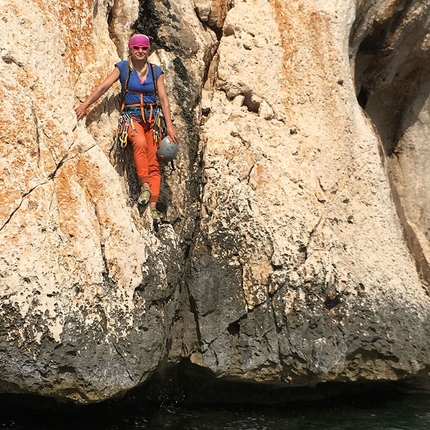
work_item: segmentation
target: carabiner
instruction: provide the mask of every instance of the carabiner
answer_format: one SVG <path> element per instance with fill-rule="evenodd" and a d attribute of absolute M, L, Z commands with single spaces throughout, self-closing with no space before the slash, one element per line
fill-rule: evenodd
<path fill-rule="evenodd" d="M 125 148 L 127 144 L 128 135 L 127 131 L 123 131 L 119 136 L 119 138 L 120 144 L 122 148 Z"/>

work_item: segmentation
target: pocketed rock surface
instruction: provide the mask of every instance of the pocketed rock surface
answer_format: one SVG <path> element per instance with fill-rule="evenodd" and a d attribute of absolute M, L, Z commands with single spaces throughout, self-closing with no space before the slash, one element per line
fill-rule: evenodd
<path fill-rule="evenodd" d="M 0 119 L 1 126 L 0 287 L 0 392 L 29 393 L 86 403 L 110 399 L 144 383 L 154 373 L 185 358 L 220 378 L 306 387 L 322 381 L 396 380 L 416 375 L 427 378 L 429 369 L 429 204 L 430 198 L 428 133 L 430 125 L 430 5 L 420 1 L 272 1 L 188 0 L 100 2 L 65 1 L 58 5 L 37 3 L 27 9 L 14 0 L 6 0 L 0 9 Z M 175 172 L 165 165 L 159 208 L 166 222 L 156 231 L 147 212 L 137 206 L 138 186 L 130 147 L 126 151 L 126 163 L 118 163 L 112 143 L 118 116 L 117 83 L 94 105 L 85 121 L 77 121 L 73 110 L 127 54 L 127 41 L 133 29 L 150 35 L 152 43 L 151 61 L 161 64 L 181 141 Z"/>

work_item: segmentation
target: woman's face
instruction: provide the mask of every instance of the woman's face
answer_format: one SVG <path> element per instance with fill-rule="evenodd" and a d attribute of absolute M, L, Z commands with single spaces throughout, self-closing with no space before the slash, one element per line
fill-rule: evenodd
<path fill-rule="evenodd" d="M 131 45 L 130 47 L 130 51 L 132 58 L 139 60 L 143 60 L 143 59 L 147 58 L 149 51 L 149 46 Z"/>

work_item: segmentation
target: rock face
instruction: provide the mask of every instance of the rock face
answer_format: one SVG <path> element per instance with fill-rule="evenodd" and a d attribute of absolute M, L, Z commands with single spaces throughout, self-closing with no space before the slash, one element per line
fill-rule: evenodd
<path fill-rule="evenodd" d="M 361 11 L 362 16 L 354 16 L 350 5 L 320 6 L 307 2 L 286 5 L 280 2 L 255 4 L 240 1 L 228 13 L 218 51 L 215 84 L 206 102 L 210 113 L 204 125 L 204 178 L 201 221 L 193 252 L 190 291 L 196 303 L 201 348 L 195 360 L 221 376 L 238 376 L 255 380 L 289 381 L 293 384 L 333 379 L 396 378 L 427 368 L 420 350 L 427 342 L 428 296 L 406 243 L 390 186 L 390 171 L 395 161 L 386 161 L 383 145 L 357 102 L 353 73 L 360 65 L 363 84 L 370 73 L 396 76 L 393 64 L 387 61 L 376 70 L 368 71 L 378 59 L 367 60 L 367 69 L 354 61 L 364 62 L 365 30 L 378 21 L 393 21 L 391 6 Z M 397 34 L 398 53 L 396 61 L 400 76 L 412 60 L 419 71 L 428 59 L 428 50 L 405 50 L 413 41 Z M 400 7 L 407 15 L 395 30 L 399 33 L 407 26 L 420 26 L 428 18 L 429 6 Z M 413 202 L 425 213 L 425 199 L 423 194 Z M 388 50 L 395 42 L 389 34 L 381 43 Z M 376 86 L 369 103 L 384 90 Z M 392 177 L 393 187 L 397 193 L 399 179 Z M 382 111 L 380 106 L 374 120 L 379 124 Z M 386 133 L 391 124 L 380 124 Z M 408 218 L 408 208 L 400 203 Z M 414 61 L 413 55 L 426 57 Z M 208 302 L 208 289 L 213 299 Z"/>
<path fill-rule="evenodd" d="M 391 380 L 429 373 L 429 285 L 430 281 L 428 143 L 430 97 L 430 6 L 426 2 L 397 0 L 359 1 L 214 1 L 64 2 L 56 6 L 38 3 L 28 10 L 9 0 L 1 6 L 1 158 L 0 349 L 0 391 L 40 394 L 85 403 L 111 398 L 143 383 L 154 370 L 186 358 L 221 377 L 298 386 L 324 381 Z M 86 121 L 77 123 L 73 110 L 125 55 L 132 28 L 152 36 L 152 60 L 166 69 L 166 84 L 182 142 L 176 170 L 172 175 L 166 166 L 160 205 L 167 223 L 156 233 L 146 212 L 139 211 L 136 202 L 139 191 L 130 150 L 124 164 L 118 164 L 112 151 L 112 137 L 118 115 L 117 85 L 91 109 Z"/>

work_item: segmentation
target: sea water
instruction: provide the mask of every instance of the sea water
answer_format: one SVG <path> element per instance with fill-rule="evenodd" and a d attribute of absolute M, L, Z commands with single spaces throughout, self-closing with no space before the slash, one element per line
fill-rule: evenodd
<path fill-rule="evenodd" d="M 27 430 L 126 430 L 146 429 L 189 430 L 355 430 L 430 430 L 430 393 L 421 393 L 382 398 L 362 398 L 358 400 L 312 402 L 301 404 L 287 404 L 275 407 L 209 407 L 189 408 L 148 404 L 127 405 L 123 408 L 120 404 L 112 408 L 101 406 L 88 407 L 64 411 L 36 410 L 13 410 L 3 409 L 0 413 L 0 429 Z"/>

